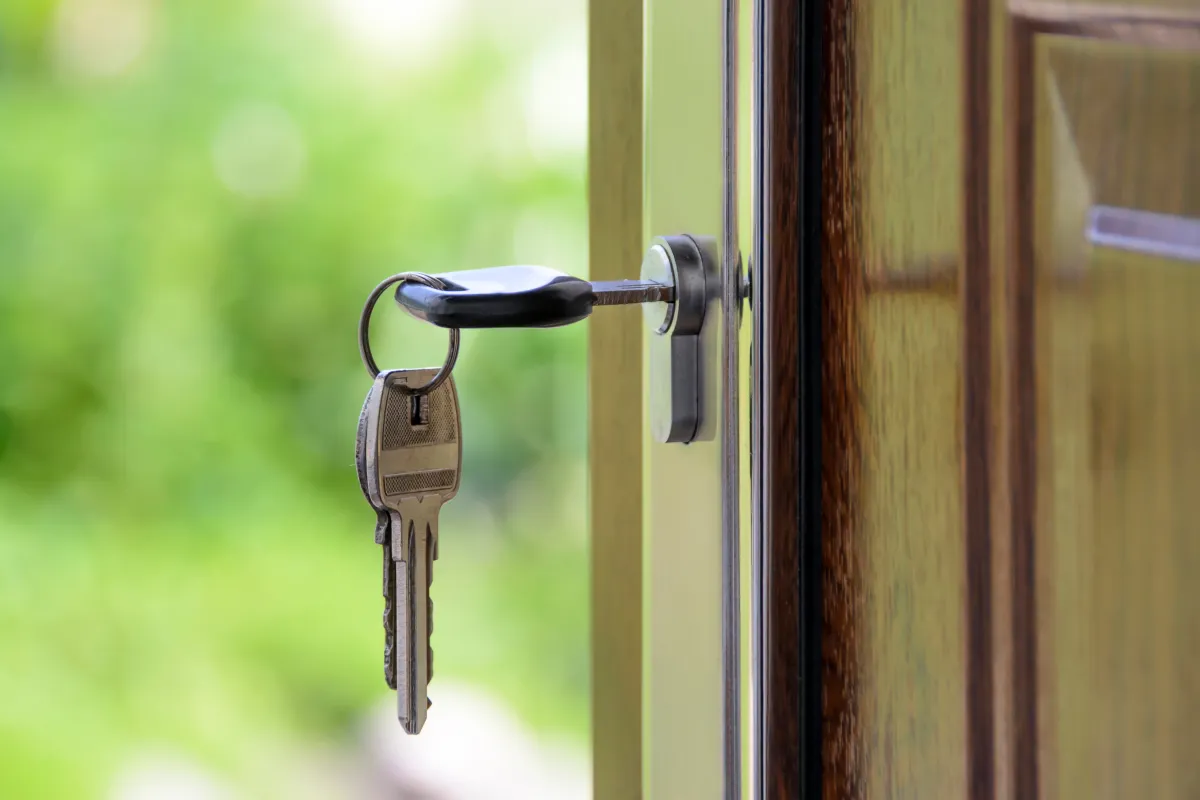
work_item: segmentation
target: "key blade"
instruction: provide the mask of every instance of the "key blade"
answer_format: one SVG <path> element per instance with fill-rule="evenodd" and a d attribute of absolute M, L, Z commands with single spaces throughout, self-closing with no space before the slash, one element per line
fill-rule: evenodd
<path fill-rule="evenodd" d="M 636 304 L 660 302 L 669 303 L 674 302 L 674 286 L 647 280 L 615 280 L 613 281 L 593 281 L 591 285 L 594 295 L 594 305 L 599 306 Z"/>
<path fill-rule="evenodd" d="M 406 733 L 418 734 L 424 724 L 429 704 L 427 690 L 429 678 L 429 626 L 430 616 L 429 593 L 432 528 L 440 503 L 434 497 L 432 503 L 414 500 L 403 504 L 400 512 L 396 515 L 398 528 L 393 530 L 394 542 L 400 541 L 399 549 L 394 545 L 397 608 L 395 624 L 397 632 L 397 715 Z"/>
<path fill-rule="evenodd" d="M 394 562 L 397 587 L 397 614 L 396 627 L 398 632 L 396 657 L 397 673 L 396 687 L 397 695 L 397 712 L 398 718 L 405 732 L 411 735 L 418 734 L 423 724 L 423 718 L 418 717 L 416 711 L 417 679 L 412 658 L 412 598 L 411 589 L 413 581 L 410 576 L 409 561 Z"/>

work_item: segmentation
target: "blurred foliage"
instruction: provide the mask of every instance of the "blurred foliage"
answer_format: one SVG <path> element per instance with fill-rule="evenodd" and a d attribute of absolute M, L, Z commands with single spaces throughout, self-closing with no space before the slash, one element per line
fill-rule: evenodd
<path fill-rule="evenodd" d="M 99 795 L 123 760 L 143 746 L 167 743 L 252 784 L 263 753 L 313 737 L 345 737 L 382 691 L 379 556 L 352 466 L 353 431 L 368 382 L 356 352 L 355 325 L 364 296 L 379 279 L 404 268 L 437 271 L 529 260 L 581 271 L 585 232 L 582 143 L 547 154 L 530 145 L 520 100 L 532 53 L 572 19 L 559 8 L 499 29 L 463 13 L 452 44 L 414 65 L 376 60 L 332 21 L 338 3 L 231 0 L 90 0 L 18 0 L 0 5 L 0 686 L 0 797 L 79 797 Z M 437 672 L 489 685 L 541 728 L 582 737 L 586 727 L 586 566 L 583 495 L 585 395 L 584 330 L 468 332 L 457 371 L 466 434 L 463 492 L 444 513 L 435 595 Z M 446 334 L 402 317 L 384 302 L 373 337 L 382 363 L 417 366 L 440 363 Z M 146 44 L 127 68 L 90 75 L 84 46 L 113 8 L 135 15 Z M 221 171 L 228 140 L 234 169 L 265 169 L 266 192 Z"/>

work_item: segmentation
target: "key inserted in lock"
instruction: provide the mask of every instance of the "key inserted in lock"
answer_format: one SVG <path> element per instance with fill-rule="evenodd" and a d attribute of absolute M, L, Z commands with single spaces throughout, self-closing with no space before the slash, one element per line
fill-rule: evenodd
<path fill-rule="evenodd" d="M 711 252 L 711 239 L 686 235 L 656 237 L 643 260 L 640 279 L 592 283 L 542 266 L 506 266 L 437 274 L 439 287 L 416 281 L 399 282 L 395 294 L 397 303 L 412 315 L 445 328 L 554 327 L 585 320 L 597 305 L 643 304 L 651 335 L 649 347 L 650 419 L 652 434 L 657 441 L 688 443 L 697 436 L 701 417 L 700 368 L 701 331 L 708 299 L 707 286 L 715 257 Z"/>
<path fill-rule="evenodd" d="M 412 315 L 441 327 L 456 328 L 556 327 L 577 322 L 590 316 L 595 306 L 632 304 L 673 300 L 673 288 L 662 283 L 632 280 L 591 282 L 542 266 L 514 265 L 438 274 L 444 289 L 415 282 L 402 282 L 396 289 L 396 302 Z"/>
<path fill-rule="evenodd" d="M 641 274 L 643 280 L 668 284 L 674 286 L 674 302 L 644 304 L 646 320 L 651 332 L 649 344 L 649 417 L 651 433 L 656 441 L 686 443 L 693 441 L 699 430 L 702 412 L 701 383 L 701 334 L 708 297 L 708 274 L 705 246 L 712 241 L 685 235 L 657 237 L 643 258 Z"/>

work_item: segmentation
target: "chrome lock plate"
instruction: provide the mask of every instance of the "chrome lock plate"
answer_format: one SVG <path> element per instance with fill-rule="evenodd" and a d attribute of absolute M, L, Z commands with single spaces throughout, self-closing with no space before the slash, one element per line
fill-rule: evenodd
<path fill-rule="evenodd" d="M 715 261 L 715 241 L 709 238 L 686 235 L 656 237 L 642 260 L 641 281 L 664 284 L 674 288 L 674 301 L 645 303 L 643 309 L 650 334 L 648 366 L 650 431 L 655 440 L 662 443 L 688 443 L 696 439 L 703 411 L 701 397 L 701 331 L 708 302 L 708 275 L 716 272 L 707 266 Z"/>

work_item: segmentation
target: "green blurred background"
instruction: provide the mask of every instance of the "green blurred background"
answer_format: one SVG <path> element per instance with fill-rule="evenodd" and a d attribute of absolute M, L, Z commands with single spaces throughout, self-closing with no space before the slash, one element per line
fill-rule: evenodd
<path fill-rule="evenodd" d="M 584 0 L 5 0 L 0 5 L 0 797 L 121 797 L 121 776 L 148 753 L 167 753 L 244 797 L 358 796 L 350 781 L 313 779 L 323 762 L 359 764 L 384 695 L 379 562 L 371 512 L 358 490 L 353 462 L 354 430 L 368 384 L 354 341 L 358 313 L 369 288 L 391 272 L 542 262 L 579 275 L 586 267 Z M 438 717 L 438 686 L 473 685 L 512 709 L 537 736 L 586 754 L 588 663 L 585 516 L 585 330 L 578 326 L 558 330 L 466 332 L 456 372 L 464 419 L 464 476 L 460 496 L 444 511 L 437 579 L 432 724 Z M 373 342 L 386 367 L 439 364 L 446 333 L 406 318 L 388 302 L 377 311 Z"/>

